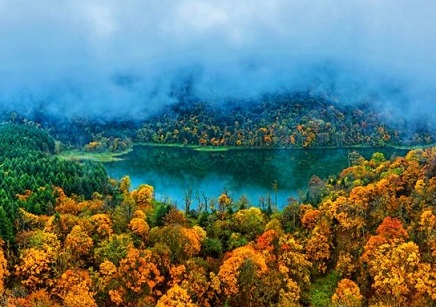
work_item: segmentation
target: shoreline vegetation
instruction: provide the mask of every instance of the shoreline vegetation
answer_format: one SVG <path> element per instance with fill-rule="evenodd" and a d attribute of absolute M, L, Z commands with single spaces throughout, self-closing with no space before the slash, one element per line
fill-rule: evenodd
<path fill-rule="evenodd" d="M 132 144 L 130 147 L 120 152 L 111 152 L 107 151 L 99 152 L 91 152 L 83 150 L 73 149 L 68 149 L 54 155 L 62 160 L 71 161 L 90 161 L 106 163 L 125 160 L 122 157 L 133 151 L 136 146 L 160 147 L 165 148 L 182 148 L 189 149 L 200 152 L 226 152 L 232 150 L 289 150 L 293 151 L 310 150 L 323 150 L 346 149 L 352 150 L 367 149 L 387 149 L 410 150 L 423 149 L 436 147 L 436 143 L 430 144 L 425 144 L 410 146 L 401 146 L 387 145 L 382 147 L 378 146 L 367 146 L 363 145 L 345 146 L 329 146 L 305 148 L 304 147 L 298 148 L 276 148 L 254 147 L 221 146 L 208 146 L 196 145 L 174 144 L 166 144 L 146 142 L 138 142 Z"/>

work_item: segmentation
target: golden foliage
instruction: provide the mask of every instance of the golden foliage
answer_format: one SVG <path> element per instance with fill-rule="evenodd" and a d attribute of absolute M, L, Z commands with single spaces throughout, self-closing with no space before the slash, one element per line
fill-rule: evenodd
<path fill-rule="evenodd" d="M 24 202 L 28 200 L 28 199 L 31 195 L 33 192 L 31 190 L 27 189 L 24 192 L 24 194 L 16 194 L 16 196 L 20 201 L 24 201 Z"/>
<path fill-rule="evenodd" d="M 351 276 L 351 275 L 356 268 L 357 263 L 350 253 L 346 251 L 340 251 L 336 265 L 335 270 L 342 276 Z"/>
<path fill-rule="evenodd" d="M 301 222 L 303 226 L 309 229 L 313 229 L 315 226 L 317 222 L 318 218 L 320 214 L 319 210 L 307 210 L 301 219 Z"/>
<path fill-rule="evenodd" d="M 67 236 L 65 240 L 64 246 L 71 260 L 76 261 L 84 260 L 81 258 L 88 255 L 91 253 L 93 246 L 93 241 L 91 237 L 89 237 L 87 233 L 78 225 L 76 225 Z"/>
<path fill-rule="evenodd" d="M 61 215 L 55 215 L 49 218 L 45 224 L 44 231 L 47 232 L 53 233 L 57 235 L 60 240 L 64 239 L 74 226 L 77 225 L 79 219 L 78 217 L 71 214 L 63 214 Z"/>
<path fill-rule="evenodd" d="M 146 239 L 147 236 L 150 229 L 149 225 L 147 223 L 144 218 L 141 218 L 133 217 L 129 224 L 129 227 L 132 231 L 134 233 L 139 236 L 140 236 L 144 239 Z"/>
<path fill-rule="evenodd" d="M 114 207 L 106 206 L 113 195 L 94 194 L 91 200 L 66 196 L 62 189 L 55 189 L 57 214 L 50 217 L 34 215 L 19 207 L 14 224 L 17 233 L 13 244 L 0 248 L 0 293 L 6 306 L 156 306 L 298 306 L 311 303 L 318 283 L 311 284 L 311 278 L 326 274 L 335 278 L 327 281 L 334 287 L 337 275 L 342 278 L 329 302 L 333 306 L 432 306 L 436 300 L 436 216 L 434 208 L 436 193 L 436 150 L 414 151 L 406 157 L 389 161 L 376 154 L 370 162 L 359 158 L 358 164 L 343 171 L 340 177 L 327 182 L 320 206 L 292 204 L 282 211 L 268 215 L 257 208 L 244 209 L 231 213 L 232 199 L 224 192 L 218 200 L 221 210 L 185 215 L 175 208 L 163 217 L 160 205 L 153 208 L 153 186 L 143 185 L 130 193 L 130 178 L 123 178 L 117 186 L 123 194 L 121 204 Z M 35 196 L 27 191 L 17 197 L 24 206 Z M 158 217 L 150 220 L 165 226 L 149 227 L 146 217 Z M 302 144 L 311 138 L 307 133 L 305 138 L 296 140 Z"/>
<path fill-rule="evenodd" d="M 194 304 L 191 299 L 186 290 L 177 285 L 175 285 L 169 289 L 166 294 L 163 295 L 158 301 L 156 307 L 177 307 L 181 306 L 188 307 L 194 307 L 198 306 Z"/>
<path fill-rule="evenodd" d="M 153 259 L 151 250 L 141 250 L 130 246 L 125 257 L 120 262 L 118 267 L 110 261 L 106 260 L 100 264 L 98 275 L 98 287 L 99 291 L 108 295 L 111 302 L 116 305 L 130 305 L 135 306 L 140 300 L 149 301 L 153 301 L 157 291 L 156 286 L 162 283 L 164 279 Z"/>
<path fill-rule="evenodd" d="M 348 230 L 352 229 L 357 230 L 361 230 L 367 226 L 367 216 L 371 206 L 379 201 L 377 198 L 377 190 L 373 184 L 369 184 L 366 186 L 357 186 L 352 189 L 348 197 L 342 195 L 333 200 L 327 200 L 323 205 L 330 213 L 339 224 L 343 230 Z"/>
<path fill-rule="evenodd" d="M 425 270 L 432 269 L 429 265 L 421 263 L 419 249 L 415 243 L 411 242 L 402 243 L 397 241 L 393 241 L 389 244 L 383 244 L 379 246 L 368 256 L 363 259 L 368 266 L 368 271 L 373 280 L 372 287 L 375 291 L 378 297 L 384 297 L 402 304 L 410 303 L 418 299 L 416 291 L 422 295 L 426 294 L 430 296 L 434 295 L 435 276 Z"/>
<path fill-rule="evenodd" d="M 262 211 L 258 208 L 252 207 L 248 209 L 244 209 L 240 210 L 233 214 L 232 218 L 233 224 L 233 229 L 238 232 L 242 234 L 247 234 L 249 239 L 254 239 L 255 236 L 263 232 L 265 225 L 265 220 Z"/>
<path fill-rule="evenodd" d="M 288 307 L 295 307 L 300 306 L 299 302 L 301 290 L 297 283 L 291 279 L 287 278 L 286 281 L 286 286 L 279 291 L 279 306 Z"/>
<path fill-rule="evenodd" d="M 272 218 L 266 225 L 264 230 L 265 232 L 269 230 L 275 230 L 278 235 L 282 235 L 284 232 L 284 231 L 280 222 L 277 218 Z"/>
<path fill-rule="evenodd" d="M 196 232 L 197 236 L 197 237 L 201 244 L 206 238 L 207 236 L 207 233 L 202 227 L 198 225 L 195 225 L 191 228 Z"/>
<path fill-rule="evenodd" d="M 155 243 L 165 244 L 170 249 L 172 262 L 181 262 L 193 256 L 198 255 L 201 249 L 201 244 L 204 234 L 197 228 L 187 228 L 180 225 L 168 225 L 159 228 L 155 227 L 150 230 L 149 237 L 151 242 L 157 244 Z"/>
<path fill-rule="evenodd" d="M 93 227 L 92 232 L 97 234 L 100 239 L 106 238 L 110 236 L 113 233 L 112 222 L 108 214 L 100 213 L 102 214 L 98 214 L 91 216 L 90 220 L 92 227 Z"/>
<path fill-rule="evenodd" d="M 378 227 L 376 231 L 377 235 L 371 236 L 365 245 L 364 250 L 362 257 L 363 261 L 369 262 L 372 257 L 377 253 L 377 249 L 381 246 L 386 245 L 397 243 L 403 243 L 408 237 L 408 233 L 403 227 L 401 221 L 395 218 L 387 217 L 383 221 Z"/>
<path fill-rule="evenodd" d="M 183 274 L 186 272 L 186 268 L 185 265 L 180 265 L 176 266 L 171 266 L 170 271 L 171 280 L 170 283 L 171 285 L 180 284 L 183 278 Z"/>
<path fill-rule="evenodd" d="M 148 250 L 139 250 L 133 247 L 130 247 L 125 258 L 121 260 L 118 269 L 118 277 L 122 284 L 128 289 L 138 294 L 141 293 L 151 294 L 155 286 L 163 281 L 164 279 L 161 275 L 156 265 L 152 261 L 152 253 Z"/>
<path fill-rule="evenodd" d="M 39 290 L 32 292 L 28 295 L 24 297 L 8 297 L 6 306 L 9 307 L 57 307 L 61 305 L 51 299 L 49 293 L 44 289 L 39 289 Z"/>
<path fill-rule="evenodd" d="M 328 222 L 323 221 L 315 227 L 311 233 L 310 237 L 307 242 L 305 248 L 308 258 L 312 263 L 316 265 L 318 270 L 321 272 L 325 272 L 327 269 L 327 262 L 330 258 L 331 254 L 330 253 L 331 235 L 330 228 L 327 223 Z"/>
<path fill-rule="evenodd" d="M 34 228 L 43 226 L 46 221 L 47 221 L 48 217 L 46 216 L 41 216 L 33 214 L 28 212 L 24 209 L 19 207 L 18 211 L 17 226 L 17 228 L 21 230 L 28 229 L 34 229 Z"/>
<path fill-rule="evenodd" d="M 0 238 L 0 295 L 2 295 L 5 290 L 4 283 L 5 277 L 6 279 L 9 275 L 10 274 L 7 267 L 7 261 L 4 254 L 3 247 L 3 242 Z"/>
<path fill-rule="evenodd" d="M 52 265 L 54 261 L 55 256 L 50 249 L 47 251 L 41 250 L 34 248 L 30 248 L 23 251 L 20 257 L 20 264 L 15 266 L 16 271 L 15 272 L 16 276 L 22 280 L 22 284 L 27 287 L 31 289 L 35 289 L 39 286 L 43 286 L 52 285 L 51 275 L 52 271 Z"/>
<path fill-rule="evenodd" d="M 248 245 L 237 248 L 231 252 L 229 254 L 227 258 L 220 267 L 218 274 L 224 292 L 226 296 L 231 296 L 239 292 L 238 279 L 240 271 L 241 266 L 247 261 L 251 261 L 255 265 L 256 269 L 256 273 L 257 277 L 260 277 L 267 272 L 268 269 L 266 263 L 266 259 L 260 252 Z"/>
<path fill-rule="evenodd" d="M 424 232 L 426 234 L 427 238 L 430 238 L 436 236 L 436 216 L 431 209 L 427 209 L 422 212 L 422 213 L 420 217 L 419 224 L 420 230 Z"/>
<path fill-rule="evenodd" d="M 363 297 L 360 292 L 360 290 L 357 284 L 351 280 L 347 278 L 340 280 L 335 291 L 332 297 L 332 301 L 335 306 L 358 307 L 362 306 L 362 301 Z"/>
<path fill-rule="evenodd" d="M 116 279 L 117 277 L 117 268 L 111 261 L 107 260 L 105 260 L 100 264 L 99 268 L 99 272 L 101 277 L 99 280 L 99 287 L 100 291 L 104 291 L 105 288 L 109 287 L 110 283 Z"/>
<path fill-rule="evenodd" d="M 225 193 L 222 193 L 218 198 L 218 202 L 220 210 L 224 210 L 228 208 L 232 203 L 233 202 L 231 198 Z"/>
<path fill-rule="evenodd" d="M 293 286 L 291 288 L 295 290 L 297 288 L 293 285 L 294 281 L 298 283 L 298 291 L 300 291 L 300 288 L 305 288 L 309 286 L 310 282 L 310 268 L 312 267 L 312 263 L 308 260 L 308 256 L 304 252 L 304 247 L 301 243 L 297 242 L 293 236 L 289 234 L 285 234 L 279 238 L 279 243 L 280 251 L 278 259 L 278 263 L 280 272 L 282 273 L 287 284 L 291 280 L 293 281 L 289 284 Z"/>
<path fill-rule="evenodd" d="M 128 176 L 124 176 L 124 177 L 120 179 L 118 186 L 119 186 L 119 190 L 124 194 L 128 194 L 130 189 L 131 183 L 130 177 Z"/>
<path fill-rule="evenodd" d="M 146 219 L 146 215 L 143 210 L 137 209 L 139 210 L 135 210 L 135 212 L 133 214 L 133 218 Z"/>
<path fill-rule="evenodd" d="M 189 222 L 181 211 L 175 208 L 171 208 L 167 214 L 165 215 L 163 219 L 164 225 L 172 225 L 172 224 L 176 225 L 176 224 L 180 225 L 185 226 L 189 225 Z"/>
<path fill-rule="evenodd" d="M 409 236 L 407 232 L 403 227 L 402 222 L 398 219 L 396 218 L 386 217 L 383 221 L 378 227 L 376 231 L 377 234 L 391 241 L 400 242 L 404 242 Z"/>
<path fill-rule="evenodd" d="M 63 190 L 61 188 L 57 188 L 57 192 L 59 196 L 56 199 L 55 210 L 60 213 L 63 214 L 69 214 L 76 215 L 82 210 L 82 206 L 73 199 L 69 197 L 67 197 Z"/>
<path fill-rule="evenodd" d="M 141 185 L 135 190 L 131 192 L 131 195 L 139 207 L 141 209 L 145 209 L 151 206 L 152 202 L 154 198 L 154 190 L 153 186 L 145 184 Z"/>
<path fill-rule="evenodd" d="M 256 241 L 256 248 L 266 255 L 268 255 L 273 256 L 272 252 L 273 253 L 278 244 L 279 235 L 274 229 L 270 229 L 258 237 Z M 270 259 L 274 261 L 274 257 Z"/>
<path fill-rule="evenodd" d="M 208 271 L 204 263 L 195 258 L 187 261 L 184 265 L 172 266 L 170 270 L 171 279 L 169 283 L 170 286 L 178 285 L 182 288 L 186 290 L 188 294 L 194 302 L 200 306 L 210 307 L 214 298 L 216 298 L 215 289 L 212 284 L 218 282 L 218 285 L 214 285 L 219 288 L 219 280 L 211 280 L 215 275 L 208 277 Z"/>
<path fill-rule="evenodd" d="M 88 271 L 81 269 L 73 269 L 75 270 L 68 269 L 56 280 L 55 284 L 55 288 L 53 292 L 55 294 L 62 299 L 63 304 L 61 305 L 68 307 L 92 307 L 97 305 L 94 299 L 95 293 L 90 290 L 92 285 L 92 281 L 89 275 Z"/>
<path fill-rule="evenodd" d="M 430 300 L 436 301 L 436 264 L 420 263 L 415 271 L 413 275 L 415 279 L 416 283 L 415 284 L 415 288 L 417 292 L 423 294 L 427 294 Z"/>
<path fill-rule="evenodd" d="M 183 241 L 183 247 L 185 254 L 189 257 L 196 255 L 200 252 L 201 248 L 201 242 L 204 238 L 204 233 L 198 231 L 198 229 L 181 227 L 183 228 L 180 229 L 182 234 L 185 239 Z"/>

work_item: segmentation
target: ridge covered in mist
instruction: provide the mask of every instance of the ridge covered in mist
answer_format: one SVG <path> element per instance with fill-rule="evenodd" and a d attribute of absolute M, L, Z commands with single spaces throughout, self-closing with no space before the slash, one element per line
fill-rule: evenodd
<path fill-rule="evenodd" d="M 211 3 L 201 1 L 173 0 L 144 2 L 133 0 L 126 6 L 113 1 L 92 0 L 86 3 L 51 3 L 45 0 L 34 4 L 3 0 L 0 5 L 0 39 L 3 43 L 0 53 L 0 105 L 7 116 L 12 112 L 49 129 L 54 137 L 69 145 L 82 148 L 91 142 L 107 143 L 105 139 L 121 139 L 128 148 L 130 140 L 203 145 L 227 144 L 244 146 L 301 147 L 351 145 L 403 145 L 428 144 L 434 141 L 436 82 L 436 62 L 432 51 L 436 42 L 434 4 L 421 0 L 413 4 L 406 1 L 309 1 L 247 1 Z M 192 126 L 184 137 L 174 135 L 175 131 L 184 132 L 177 120 L 185 116 L 187 121 L 198 115 L 215 127 L 204 137 L 202 129 Z M 295 99 L 305 106 L 301 111 L 289 106 Z M 239 131 L 240 127 L 233 127 L 236 121 L 247 130 Z M 200 103 L 208 106 L 203 110 L 197 110 Z M 343 123 L 331 117 L 345 117 Z M 298 98 L 301 92 L 307 99 Z M 189 135 L 195 127 L 197 133 Z M 331 106 L 335 109 L 322 111 Z"/>
<path fill-rule="evenodd" d="M 370 100 L 377 104 L 381 113 L 388 113 L 416 119 L 435 111 L 436 61 L 434 56 L 435 34 L 434 4 L 430 1 L 377 1 L 361 0 L 352 2 L 327 0 L 317 1 L 274 0 L 267 3 L 262 1 L 222 1 L 213 4 L 198 0 L 132 1 L 125 5 L 115 1 L 59 2 L 54 4 L 46 0 L 24 5 L 23 1 L 1 0 L 0 5 L 0 39 L 3 43 L 0 52 L 0 104 L 5 108 L 27 115 L 39 109 L 57 116 L 85 116 L 99 118 L 141 119 L 155 113 L 164 107 L 176 103 L 188 84 L 190 91 L 202 101 L 223 102 L 233 99 L 252 101 L 265 93 L 310 92 L 320 96 L 327 95 L 347 104 Z"/>
<path fill-rule="evenodd" d="M 436 129 L 434 123 L 434 115 L 423 116 L 418 119 L 400 115 L 393 118 L 391 113 L 381 113 L 378 105 L 372 101 L 365 101 L 349 104 L 318 95 L 301 93 L 273 94 L 264 95 L 257 99 L 244 100 L 236 99 L 218 103 L 203 101 L 188 93 L 178 97 L 178 102 L 168 105 L 141 119 L 107 118 L 97 118 L 93 116 L 67 117 L 54 115 L 42 108 L 26 116 L 16 112 L 3 111 L 2 121 L 16 123 L 34 123 L 40 125 L 67 148 L 73 148 L 94 152 L 121 152 L 136 143 L 173 144 L 194 146 L 258 148 L 300 148 L 345 147 L 425 146 L 434 143 L 436 138 Z"/>

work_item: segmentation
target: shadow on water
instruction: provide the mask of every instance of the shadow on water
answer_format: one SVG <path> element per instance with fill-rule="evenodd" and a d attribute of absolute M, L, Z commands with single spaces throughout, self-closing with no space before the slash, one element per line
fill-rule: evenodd
<path fill-rule="evenodd" d="M 239 149 L 224 151 L 196 151 L 189 148 L 174 147 L 135 146 L 134 150 L 125 156 L 124 160 L 105 164 L 110 176 L 118 179 L 126 175 L 130 177 L 134 188 L 143 183 L 154 185 L 158 200 L 170 200 L 180 207 L 184 204 L 187 191 L 192 191 L 192 198 L 216 198 L 225 190 L 236 200 L 245 194 L 252 205 L 258 205 L 260 197 L 266 197 L 271 196 L 277 199 L 277 203 L 279 208 L 286 204 L 289 197 L 298 197 L 300 191 L 304 191 L 310 178 L 315 175 L 323 179 L 336 174 L 349 165 L 348 156 L 351 149 L 268 150 L 256 149 Z M 377 151 L 383 152 L 388 159 L 392 156 L 405 154 L 405 150 L 381 149 L 358 149 L 359 154 L 368 159 Z M 273 188 L 273 183 L 277 183 L 277 192 Z"/>

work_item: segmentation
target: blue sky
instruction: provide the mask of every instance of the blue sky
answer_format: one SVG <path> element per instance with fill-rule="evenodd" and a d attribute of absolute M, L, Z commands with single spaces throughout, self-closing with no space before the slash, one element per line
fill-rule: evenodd
<path fill-rule="evenodd" d="M 193 88 L 200 97 L 220 101 L 228 97 L 249 98 L 264 92 L 287 90 L 308 90 L 351 102 L 369 97 L 382 101 L 386 106 L 407 108 L 410 112 L 425 108 L 435 108 L 436 80 L 436 2 L 428 0 L 407 1 L 403 0 L 274 0 L 204 1 L 199 0 L 53 1 L 0 0 L 0 100 L 3 105 L 25 111 L 43 104 L 48 111 L 61 114 L 92 114 L 99 115 L 144 116 L 163 105 L 175 101 L 170 94 L 188 79 L 192 81 Z"/>

